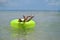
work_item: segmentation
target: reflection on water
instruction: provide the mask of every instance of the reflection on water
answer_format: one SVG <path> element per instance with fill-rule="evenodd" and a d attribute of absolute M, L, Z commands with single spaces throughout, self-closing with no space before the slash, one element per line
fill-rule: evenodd
<path fill-rule="evenodd" d="M 26 39 L 29 40 L 60 40 L 60 12 L 45 12 L 37 11 L 39 12 L 35 11 L 37 12 L 32 11 L 31 13 L 31 11 L 29 12 L 25 11 L 27 12 L 15 11 L 0 11 L 0 40 L 17 40 L 17 37 L 14 37 L 10 34 L 12 34 L 11 28 L 9 24 L 9 22 L 13 19 L 18 18 L 22 18 L 22 15 L 34 15 L 35 16 L 34 19 L 36 21 L 36 25 L 34 33 L 30 33 L 29 36 L 28 34 Z M 21 37 L 18 39 L 23 40 L 23 38 Z"/>

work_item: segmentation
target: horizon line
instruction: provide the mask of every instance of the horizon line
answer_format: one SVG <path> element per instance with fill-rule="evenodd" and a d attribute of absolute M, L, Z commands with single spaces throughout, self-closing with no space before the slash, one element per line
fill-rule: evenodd
<path fill-rule="evenodd" d="M 55 11 L 53 12 L 57 11 L 55 12 L 60 12 L 60 10 L 0 10 L 1 11 Z"/>

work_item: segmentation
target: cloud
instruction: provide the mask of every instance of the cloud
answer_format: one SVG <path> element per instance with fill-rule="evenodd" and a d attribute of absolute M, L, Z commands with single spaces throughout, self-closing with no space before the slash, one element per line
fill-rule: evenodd
<path fill-rule="evenodd" d="M 52 7 L 56 7 L 58 5 L 60 5 L 60 1 L 52 0 L 36 0 L 38 1 L 34 0 L 0 0 L 0 9 L 10 9 L 8 10 L 12 9 L 10 10 L 15 9 L 27 9 L 30 10 L 30 9 L 34 10 L 32 9 L 36 10 L 40 10 L 43 9 L 41 10 L 46 9 L 55 9 Z M 53 6 L 53 5 L 54 5 L 54 6 Z"/>
<path fill-rule="evenodd" d="M 12 8 L 16 7 L 16 8 L 25 6 L 31 4 L 31 0 L 9 0 L 7 4 L 5 5 L 8 7 L 12 7 Z"/>
<path fill-rule="evenodd" d="M 0 0 L 0 4 L 3 4 L 7 2 L 9 0 Z"/>
<path fill-rule="evenodd" d="M 8 1 L 9 0 L 0 0 L 0 7 L 3 7 L 1 8 L 6 7 L 6 5 Z"/>
<path fill-rule="evenodd" d="M 45 1 L 49 4 L 47 5 L 55 6 L 53 5 L 57 6 L 60 6 L 60 0 L 47 0 Z"/>

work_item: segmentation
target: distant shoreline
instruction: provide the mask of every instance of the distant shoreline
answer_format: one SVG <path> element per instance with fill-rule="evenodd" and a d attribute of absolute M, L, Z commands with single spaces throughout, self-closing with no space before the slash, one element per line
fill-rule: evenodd
<path fill-rule="evenodd" d="M 1 11 L 16 11 L 27 12 L 41 12 L 39 11 L 44 12 L 60 12 L 60 10 L 0 10 Z"/>

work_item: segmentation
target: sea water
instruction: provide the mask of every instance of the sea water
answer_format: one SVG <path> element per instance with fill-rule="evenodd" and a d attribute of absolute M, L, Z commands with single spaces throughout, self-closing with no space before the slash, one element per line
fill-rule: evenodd
<path fill-rule="evenodd" d="M 10 34 L 12 34 L 12 32 L 10 28 L 11 28 L 10 25 L 10 21 L 17 18 L 24 18 L 21 16 L 26 15 L 24 16 L 33 15 L 34 16 L 33 20 L 36 21 L 36 24 L 34 32 L 29 34 L 27 38 L 25 39 L 28 40 L 60 40 L 60 12 L 54 11 L 0 11 L 0 40 L 18 40 L 16 38 L 18 37 L 14 37 Z M 23 40 L 24 39 L 20 37 L 19 40 Z"/>

